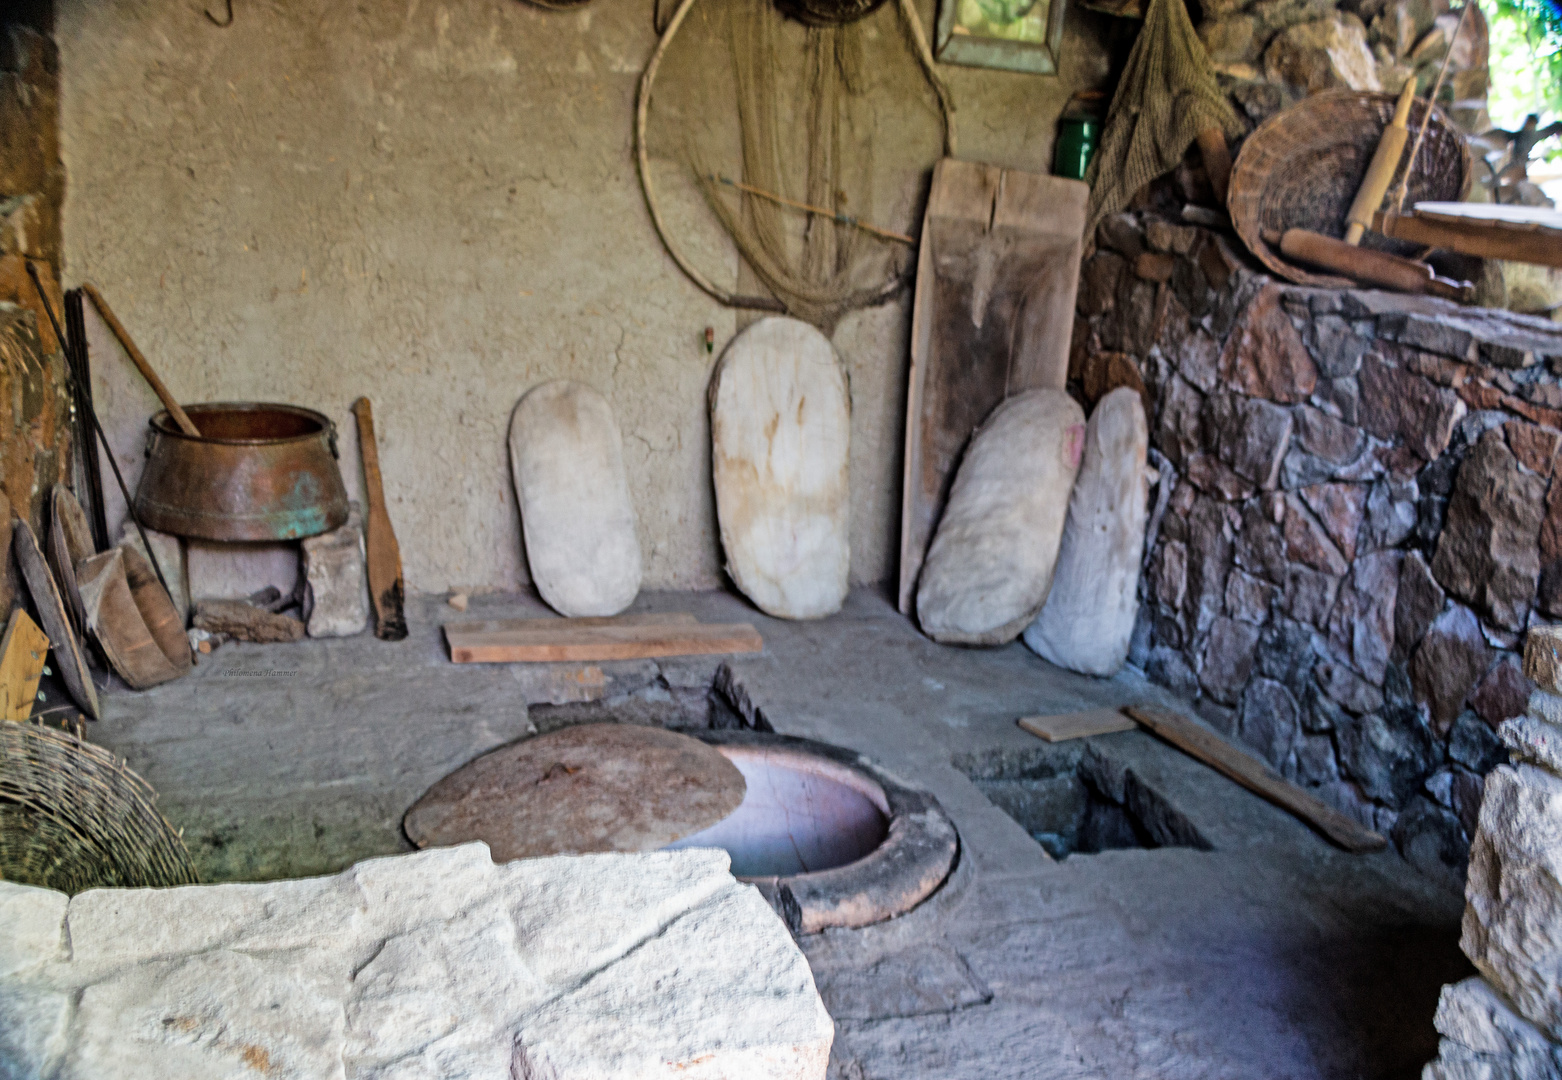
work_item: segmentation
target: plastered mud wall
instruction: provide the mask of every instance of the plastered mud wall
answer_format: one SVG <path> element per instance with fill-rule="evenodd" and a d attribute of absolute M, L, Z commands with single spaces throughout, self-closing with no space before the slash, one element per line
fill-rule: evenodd
<path fill-rule="evenodd" d="M 344 473 L 355 498 L 360 484 L 351 401 L 372 398 L 389 501 L 410 588 L 513 587 L 527 580 L 504 440 L 511 410 L 525 389 L 564 376 L 588 383 L 610 399 L 622 428 L 649 588 L 709 588 L 722 582 L 710 476 L 706 390 L 712 365 L 738 321 L 678 272 L 653 233 L 634 173 L 632 126 L 636 80 L 655 42 L 651 0 L 595 0 L 573 13 L 551 13 L 514 0 L 350 4 L 235 0 L 232 26 L 213 26 L 197 0 L 61 1 L 56 18 L 62 77 L 62 143 L 67 172 L 65 282 L 95 281 L 183 401 L 257 399 L 305 404 L 331 415 L 342 433 Z M 833 337 L 853 380 L 853 580 L 880 581 L 895 571 L 910 292 L 890 304 L 844 318 Z M 1071 11 L 1059 79 L 942 66 L 959 106 L 960 156 L 1046 172 L 1057 118 L 1073 88 L 1105 79 L 1105 16 Z M 733 102 L 704 100 L 680 76 L 726 56 L 699 52 L 697 6 L 689 43 L 675 44 L 661 75 L 651 141 L 670 223 L 699 265 L 729 286 L 737 280 L 738 259 L 693 189 L 678 150 L 683 128 L 733 123 Z M 874 76 L 891 82 L 876 133 L 874 218 L 890 228 L 915 232 L 939 133 L 930 98 L 910 61 Z M 127 464 L 137 457 L 134 435 L 152 403 L 123 379 L 126 414 L 104 422 L 124 434 Z M 110 384 L 122 359 L 104 334 L 93 335 L 97 379 Z M 890 4 L 877 15 L 883 33 L 899 32 Z M 706 326 L 715 328 L 715 356 L 702 345 Z"/>

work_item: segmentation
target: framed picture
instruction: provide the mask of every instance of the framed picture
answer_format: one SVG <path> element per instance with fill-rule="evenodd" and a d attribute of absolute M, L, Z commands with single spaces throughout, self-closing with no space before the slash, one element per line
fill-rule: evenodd
<path fill-rule="evenodd" d="M 936 56 L 942 62 L 1055 76 L 1062 37 L 1065 0 L 941 0 L 936 33 Z"/>

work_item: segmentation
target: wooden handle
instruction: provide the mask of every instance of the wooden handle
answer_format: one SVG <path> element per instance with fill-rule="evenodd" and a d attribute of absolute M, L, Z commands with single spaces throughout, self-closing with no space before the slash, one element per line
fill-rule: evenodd
<path fill-rule="evenodd" d="M 404 611 L 404 590 L 399 548 L 386 507 L 370 402 L 367 398 L 359 398 L 352 407 L 358 425 L 360 450 L 364 469 L 367 510 L 365 516 L 365 536 L 367 559 L 367 574 L 376 623 L 375 634 L 383 640 L 403 640 L 408 634 Z"/>
<path fill-rule="evenodd" d="M 1205 166 L 1205 170 L 1220 206 L 1225 207 L 1227 199 L 1232 162 L 1224 133 L 1219 127 L 1198 132 L 1196 138 Z"/>
<path fill-rule="evenodd" d="M 1346 217 L 1347 227 L 1345 242 L 1353 246 L 1358 244 L 1366 229 L 1371 226 L 1373 214 L 1379 209 L 1398 168 L 1409 133 L 1406 125 L 1417 81 L 1413 78 L 1406 82 L 1391 120 L 1385 128 L 1354 200 Z"/>
<path fill-rule="evenodd" d="M 1122 710 L 1154 734 L 1225 775 L 1242 786 L 1300 818 L 1337 845 L 1351 852 L 1368 852 L 1382 849 L 1387 844 L 1384 837 L 1283 779 L 1265 764 L 1231 745 L 1192 721 L 1162 710 L 1139 706 L 1128 706 Z"/>
<path fill-rule="evenodd" d="M 373 495 L 383 502 L 382 479 L 378 459 L 376 438 L 373 423 L 371 402 L 366 398 L 359 398 L 352 407 L 359 431 L 360 450 L 368 483 L 373 490 Z"/>
<path fill-rule="evenodd" d="M 90 283 L 82 283 L 81 290 L 92 300 L 93 304 L 180 429 L 184 434 L 199 438 L 201 433 L 172 395 L 135 344 L 96 287 Z"/>
<path fill-rule="evenodd" d="M 1360 281 L 1410 293 L 1427 293 L 1433 276 L 1432 268 L 1426 264 L 1385 253 L 1353 246 L 1343 241 L 1307 230 L 1289 229 L 1277 240 L 1280 251 L 1286 257 L 1340 273 Z"/>

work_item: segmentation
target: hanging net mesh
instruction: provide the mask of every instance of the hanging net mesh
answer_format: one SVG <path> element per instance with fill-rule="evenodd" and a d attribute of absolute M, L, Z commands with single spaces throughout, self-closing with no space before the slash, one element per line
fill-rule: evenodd
<path fill-rule="evenodd" d="M 1136 192 L 1147 183 L 1175 169 L 1199 132 L 1218 127 L 1231 139 L 1246 131 L 1218 84 L 1204 46 L 1198 38 L 1182 0 L 1151 0 L 1144 22 L 1113 97 L 1099 147 L 1085 176 L 1091 188 L 1085 236 L 1091 237 L 1099 221 L 1129 204 Z"/>
<path fill-rule="evenodd" d="M 744 191 L 723 180 L 734 181 L 857 220 L 911 233 L 922 169 L 939 156 L 941 122 L 936 95 L 925 79 L 894 4 L 841 26 L 806 27 L 782 15 L 770 0 L 700 0 L 670 51 L 658 78 L 656 98 L 659 122 L 651 127 L 650 146 L 680 160 L 753 275 L 742 292 L 767 291 L 789 314 L 830 330 L 845 312 L 887 300 L 910 278 L 915 248 L 873 234 L 828 215 L 802 211 Z M 878 172 L 879 148 L 887 147 L 888 169 Z"/>

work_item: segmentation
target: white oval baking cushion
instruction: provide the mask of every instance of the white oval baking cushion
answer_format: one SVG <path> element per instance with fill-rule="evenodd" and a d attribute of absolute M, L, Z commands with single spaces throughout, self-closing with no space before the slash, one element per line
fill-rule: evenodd
<path fill-rule="evenodd" d="M 739 589 L 767 614 L 792 619 L 818 618 L 838 611 L 847 593 L 849 565 L 849 480 L 850 398 L 847 378 L 828 339 L 811 325 L 787 317 L 769 317 L 752 324 L 728 345 L 716 369 L 710 391 L 714 483 L 721 538 L 730 575 Z"/>

